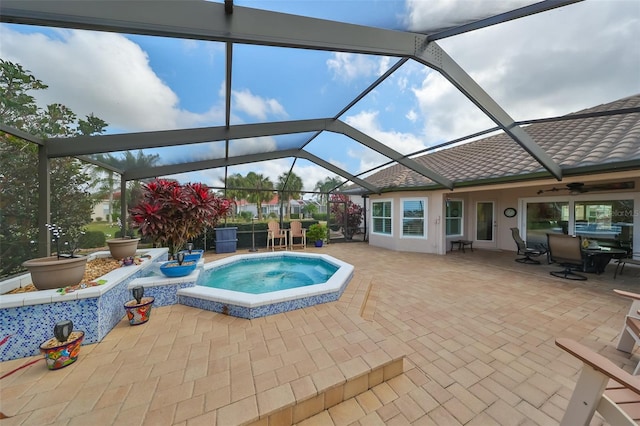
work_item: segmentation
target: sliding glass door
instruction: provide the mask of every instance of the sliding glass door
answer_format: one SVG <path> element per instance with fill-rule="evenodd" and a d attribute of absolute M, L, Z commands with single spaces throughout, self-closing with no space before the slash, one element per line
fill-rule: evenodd
<path fill-rule="evenodd" d="M 484 202 L 478 202 L 476 206 L 476 241 L 494 241 L 494 203 L 490 201 L 486 201 Z"/>

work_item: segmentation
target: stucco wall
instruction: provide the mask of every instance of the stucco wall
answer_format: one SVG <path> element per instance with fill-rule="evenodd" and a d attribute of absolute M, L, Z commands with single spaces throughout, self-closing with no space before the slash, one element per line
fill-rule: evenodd
<path fill-rule="evenodd" d="M 539 189 L 555 187 L 563 188 L 567 182 L 559 183 L 552 179 L 518 184 L 506 184 L 449 191 L 421 191 L 399 192 L 376 195 L 371 195 L 367 205 L 367 220 L 369 228 L 369 243 L 374 246 L 387 248 L 392 250 L 444 254 L 451 248 L 450 241 L 454 239 L 464 239 L 473 241 L 474 248 L 516 251 L 510 228 L 515 227 L 524 229 L 524 215 L 522 210 L 526 207 L 526 202 L 554 200 L 565 201 L 570 199 L 576 201 L 595 200 L 634 199 L 634 212 L 633 210 L 635 251 L 640 251 L 640 198 L 640 178 L 636 177 L 637 172 L 620 172 L 595 176 L 589 176 L 590 180 L 574 178 L 573 181 L 584 181 L 588 184 L 595 184 L 603 181 L 622 180 L 635 182 L 635 188 L 631 190 L 604 192 L 590 192 L 574 195 L 564 190 L 546 192 L 538 194 Z M 427 199 L 427 234 L 425 238 L 402 238 L 401 233 L 401 199 L 414 197 Z M 444 221 L 446 198 L 463 201 L 464 216 L 462 237 L 445 238 Z M 477 241 L 475 226 L 476 205 L 480 202 L 494 202 L 493 241 Z M 371 203 L 379 200 L 392 200 L 392 235 L 383 235 L 373 232 Z M 505 217 L 504 210 L 508 208 L 514 208 L 518 211 L 515 217 Z"/>

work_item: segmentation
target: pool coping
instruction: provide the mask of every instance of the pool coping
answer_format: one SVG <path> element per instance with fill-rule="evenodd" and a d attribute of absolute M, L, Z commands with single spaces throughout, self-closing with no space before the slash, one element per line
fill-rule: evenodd
<path fill-rule="evenodd" d="M 260 294 L 253 294 L 229 290 L 206 287 L 198 285 L 178 290 L 179 303 L 190 306 L 245 318 L 255 318 L 337 300 L 343 292 L 353 275 L 354 266 L 326 254 L 297 253 L 289 252 L 270 252 L 264 253 L 235 255 L 227 258 L 205 264 L 204 272 L 232 263 L 254 258 L 285 257 L 319 258 L 339 268 L 327 282 L 318 284 Z"/>

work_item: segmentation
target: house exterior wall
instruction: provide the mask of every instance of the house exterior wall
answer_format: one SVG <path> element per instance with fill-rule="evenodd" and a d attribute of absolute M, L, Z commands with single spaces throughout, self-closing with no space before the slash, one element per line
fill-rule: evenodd
<path fill-rule="evenodd" d="M 451 249 L 451 241 L 461 239 L 473 241 L 473 248 L 495 250 L 516 251 L 516 246 L 511 234 L 510 228 L 517 227 L 523 232 L 526 228 L 525 208 L 527 202 L 544 201 L 563 201 L 572 200 L 577 202 L 599 200 L 630 199 L 634 200 L 634 211 L 628 213 L 633 216 L 633 230 L 634 252 L 640 252 L 640 179 L 637 171 L 630 171 L 578 177 L 574 177 L 570 180 L 591 185 L 607 181 L 633 181 L 636 188 L 629 190 L 602 192 L 589 192 L 575 195 L 563 190 L 538 194 L 539 189 L 553 187 L 563 188 L 567 182 L 560 182 L 550 179 L 544 180 L 459 189 L 452 191 L 416 191 L 385 193 L 378 195 L 371 195 L 367 203 L 367 221 L 369 228 L 369 244 L 390 250 L 444 254 Z M 402 211 L 401 200 L 406 198 L 425 198 L 427 207 L 426 227 L 427 231 L 425 238 L 406 238 L 401 236 Z M 462 200 L 464 213 L 462 226 L 463 230 L 462 236 L 445 237 L 445 215 L 447 198 L 451 200 Z M 493 237 L 491 241 L 481 241 L 477 239 L 476 207 L 479 202 L 493 202 Z M 392 235 L 384 235 L 374 232 L 372 206 L 374 202 L 388 200 L 392 202 Z M 513 207 L 518 213 L 513 217 L 505 217 L 504 210 Z"/>

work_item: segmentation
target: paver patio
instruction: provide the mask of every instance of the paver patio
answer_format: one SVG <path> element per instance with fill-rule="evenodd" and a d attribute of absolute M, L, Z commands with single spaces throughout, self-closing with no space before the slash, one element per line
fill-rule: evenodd
<path fill-rule="evenodd" d="M 575 384 L 581 364 L 553 344 L 556 337 L 572 337 L 606 356 L 631 373 L 639 358 L 615 350 L 615 343 L 630 302 L 613 294 L 614 287 L 640 293 L 640 268 L 629 266 L 614 281 L 612 264 L 602 276 L 588 274 L 589 281 L 573 282 L 548 275 L 558 266 L 516 264 L 515 253 L 478 250 L 452 253 L 445 256 L 387 251 L 359 243 L 309 247 L 308 252 L 322 251 L 356 266 L 354 277 L 340 301 L 254 320 L 246 320 L 178 305 L 154 309 L 149 323 L 132 328 L 124 319 L 101 343 L 83 346 L 77 363 L 58 371 L 48 371 L 41 360 L 0 380 L 0 411 L 9 416 L 0 425 L 82 424 L 185 425 L 285 424 L 304 415 L 294 407 L 298 400 L 315 397 L 323 384 L 361 376 L 373 362 L 405 356 L 403 373 L 298 423 L 302 425 L 428 425 L 557 425 Z M 33 357 L 0 363 L 1 376 L 40 357 Z M 350 394 L 348 382 L 330 390 L 336 402 Z M 267 416 L 276 408 L 285 407 L 274 416 Z M 224 255 L 208 255 L 209 260 Z"/>

